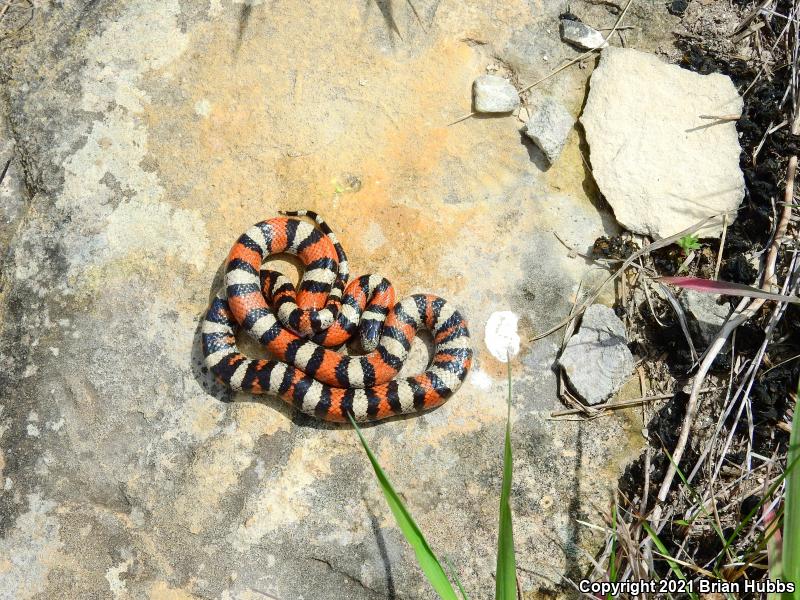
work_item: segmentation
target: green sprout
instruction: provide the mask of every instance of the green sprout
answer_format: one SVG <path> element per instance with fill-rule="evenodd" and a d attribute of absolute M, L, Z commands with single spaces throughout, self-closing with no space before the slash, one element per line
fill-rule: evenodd
<path fill-rule="evenodd" d="M 701 246 L 699 242 L 699 239 L 696 235 L 690 234 L 679 239 L 677 243 L 682 249 L 684 254 L 687 254 L 691 251 L 695 250 L 700 249 Z"/>

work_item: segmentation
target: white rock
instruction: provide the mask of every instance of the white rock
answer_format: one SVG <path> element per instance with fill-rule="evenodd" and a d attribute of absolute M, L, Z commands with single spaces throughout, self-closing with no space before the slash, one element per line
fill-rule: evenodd
<path fill-rule="evenodd" d="M 744 195 L 744 181 L 739 165 L 740 148 L 734 122 L 703 119 L 701 115 L 741 114 L 742 100 L 728 77 L 719 74 L 701 75 L 664 63 L 652 55 L 634 50 L 609 47 L 602 51 L 599 65 L 592 75 L 590 93 L 581 119 L 589 145 L 593 175 L 620 223 L 634 232 L 662 239 L 687 228 L 708 216 L 737 208 Z M 718 224 L 700 231 L 701 237 L 719 236 L 721 228 Z"/>
<path fill-rule="evenodd" d="M 549 97 L 543 97 L 532 106 L 528 108 L 529 118 L 526 124 L 525 133 L 544 153 L 551 164 L 556 160 L 565 145 L 567 137 L 575 122 L 575 118 L 570 113 L 559 101 Z"/>
<path fill-rule="evenodd" d="M 562 19 L 560 23 L 560 34 L 563 41 L 576 46 L 584 50 L 588 50 L 607 47 L 608 43 L 602 33 L 588 26 L 583 23 L 566 19 Z"/>
<path fill-rule="evenodd" d="M 619 389 L 634 369 L 635 361 L 627 345 L 624 325 L 611 308 L 601 304 L 594 304 L 585 311 L 579 332 L 570 338 L 559 360 L 560 365 L 576 393 L 590 405 L 597 404 L 605 400 Z"/>
<path fill-rule="evenodd" d="M 474 80 L 473 87 L 473 96 L 474 110 L 481 113 L 507 113 L 516 109 L 520 103 L 519 94 L 512 84 L 505 78 L 493 75 L 483 75 Z"/>

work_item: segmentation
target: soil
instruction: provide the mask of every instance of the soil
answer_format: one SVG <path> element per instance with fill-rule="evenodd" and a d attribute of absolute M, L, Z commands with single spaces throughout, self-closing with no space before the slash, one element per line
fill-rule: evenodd
<path fill-rule="evenodd" d="M 677 12 L 674 2 L 668 9 L 674 14 L 685 14 L 682 23 L 684 34 L 677 39 L 681 66 L 701 74 L 716 72 L 730 76 L 745 99 L 744 112 L 737 124 L 742 148 L 740 164 L 746 178 L 746 195 L 735 221 L 726 228 L 719 279 L 759 286 L 757 265 L 769 244 L 784 191 L 788 158 L 800 150 L 800 137 L 791 134 L 788 126 L 770 131 L 787 118 L 788 106 L 783 101 L 791 72 L 777 56 L 764 56 L 731 43 L 731 23 L 738 23 L 753 8 L 752 3 L 717 3 L 698 12 L 697 0 Z M 647 302 L 640 303 L 633 318 L 638 355 L 648 357 L 643 367 L 656 378 L 661 373 L 660 385 L 677 391 L 673 399 L 656 412 L 647 428 L 652 448 L 649 497 L 651 506 L 670 461 L 661 448 L 674 448 L 682 425 L 688 395 L 680 390 L 689 382 L 695 367 L 683 333 L 671 305 L 659 298 L 653 298 L 654 315 Z M 777 327 L 750 393 L 753 430 L 752 452 L 765 456 L 785 456 L 788 434 L 777 424 L 791 422 L 791 397 L 800 376 L 800 360 L 787 360 L 800 354 L 799 309 L 792 304 Z M 674 484 L 670 500 L 674 520 L 659 536 L 671 553 L 681 547 L 701 566 L 714 558 L 723 545 L 713 528 L 687 527 L 677 522 L 693 502 Z M 680 468 L 688 473 L 711 440 L 710 434 L 725 406 L 724 393 L 705 397 Z M 717 495 L 720 526 L 725 537 L 759 504 L 759 494 L 743 493 L 736 485 L 726 494 Z M 735 332 L 735 356 L 739 365 L 754 359 L 764 337 L 764 328 L 774 305 L 767 303 L 758 315 Z M 742 416 L 729 448 L 716 485 L 719 489 L 741 477 L 747 458 L 747 418 Z M 704 240 L 686 275 L 713 278 L 720 247 L 719 241 Z M 644 457 L 629 467 L 620 481 L 620 492 L 636 506 L 645 493 Z M 660 275 L 675 275 L 686 255 L 677 245 L 653 252 L 646 265 Z M 725 387 L 730 374 L 732 354 L 729 349 L 720 353 L 706 382 L 709 387 Z M 767 19 L 762 29 L 769 40 L 786 25 L 775 15 Z M 785 279 L 790 253 L 781 252 L 776 270 L 780 282 Z M 708 485 L 708 474 L 700 472 L 692 484 L 701 491 Z M 782 0 L 773 11 L 782 15 L 791 12 L 790 3 Z M 731 415 L 723 425 L 722 442 L 735 421 Z M 760 579 L 765 571 L 752 568 L 744 576 Z M 665 561 L 656 567 L 667 577 L 669 566 Z M 714 447 L 715 463 L 722 449 Z M 729 298 L 731 305 L 737 305 L 739 298 Z"/>

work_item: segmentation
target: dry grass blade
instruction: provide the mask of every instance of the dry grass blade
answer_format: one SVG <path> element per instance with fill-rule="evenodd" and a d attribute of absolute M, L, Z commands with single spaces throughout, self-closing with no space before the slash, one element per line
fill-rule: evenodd
<path fill-rule="evenodd" d="M 715 280 L 719 278 L 719 274 L 723 256 L 724 252 L 725 243 L 727 235 L 728 224 L 727 213 L 723 218 L 722 232 L 720 241 L 719 248 L 717 255 L 717 260 L 715 265 L 714 276 Z"/>
<path fill-rule="evenodd" d="M 692 361 L 695 362 L 699 359 L 688 328 L 688 323 L 685 312 L 675 296 L 667 286 L 663 285 L 660 281 L 656 280 L 659 286 L 673 310 L 679 322 L 681 329 L 691 353 Z"/>
<path fill-rule="evenodd" d="M 608 411 L 613 410 L 633 407 L 655 401 L 670 399 L 676 397 L 674 392 L 669 394 L 661 394 L 620 401 L 611 401 L 595 405 L 592 408 L 597 411 L 604 410 Z M 582 414 L 586 412 L 584 408 L 577 408 L 551 412 L 550 418 L 578 414 Z M 717 391 L 722 388 L 707 388 L 700 391 L 706 393 Z"/>
<path fill-rule="evenodd" d="M 692 277 L 661 277 L 658 281 L 667 283 L 680 287 L 703 293 L 732 296 L 739 296 L 749 298 L 756 298 L 781 302 L 800 303 L 800 297 L 783 294 L 773 294 L 751 286 L 729 282 L 704 279 Z"/>

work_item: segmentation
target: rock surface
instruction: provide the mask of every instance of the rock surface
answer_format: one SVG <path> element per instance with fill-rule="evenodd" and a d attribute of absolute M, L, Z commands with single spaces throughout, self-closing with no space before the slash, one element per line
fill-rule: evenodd
<path fill-rule="evenodd" d="M 714 338 L 724 323 L 731 311 L 730 304 L 717 304 L 719 296 L 689 290 L 685 290 L 679 299 L 686 311 L 693 317 L 689 322 L 690 326 L 702 341 L 707 344 Z"/>
<path fill-rule="evenodd" d="M 559 360 L 569 383 L 578 395 L 591 405 L 597 404 L 604 401 L 621 388 L 634 369 L 635 361 L 628 347 L 624 325 L 611 308 L 601 304 L 594 304 L 584 312 L 580 330 L 570 338 Z"/>
<path fill-rule="evenodd" d="M 581 119 L 589 145 L 593 176 L 620 224 L 634 232 L 658 238 L 666 237 L 685 229 L 711 215 L 736 209 L 744 197 L 744 181 L 739 165 L 740 146 L 734 121 L 709 120 L 701 117 L 741 114 L 742 100 L 729 78 L 720 74 L 700 75 L 660 61 L 656 56 L 634 50 L 609 47 L 602 51 L 599 67 L 592 73 L 590 93 Z M 700 231 L 701 237 L 717 236 L 721 231 L 721 218 L 715 226 L 709 226 Z"/>
<path fill-rule="evenodd" d="M 556 339 L 527 340 L 567 315 L 587 264 L 568 255 L 552 231 L 577 249 L 618 231 L 610 214 L 598 212 L 586 194 L 578 141 L 570 139 L 557 164 L 544 173 L 523 148 L 515 119 L 472 119 L 452 128 L 446 125 L 469 110 L 468 92 L 474 77 L 513 34 L 503 23 L 527 27 L 543 18 L 556 21 L 562 2 L 455 3 L 436 14 L 436 2 L 414 1 L 426 29 L 404 3 L 394 3 L 391 24 L 378 3 L 329 2 L 322 16 L 314 3 L 151 0 L 39 3 L 33 21 L 2 50 L 0 109 L 10 120 L 20 180 L 0 282 L 0 585 L 4 599 L 108 598 L 401 600 L 434 598 L 388 510 L 353 431 L 303 418 L 275 398 L 229 394 L 201 369 L 198 328 L 233 240 L 250 225 L 283 209 L 319 210 L 345 245 L 354 275 L 373 271 L 391 278 L 400 295 L 428 291 L 446 296 L 468 317 L 477 357 L 470 376 L 455 398 L 427 416 L 383 422 L 364 433 L 437 552 L 450 558 L 474 598 L 486 597 L 493 587 L 507 369 L 481 343 L 490 313 L 508 309 L 519 316 L 520 352 L 511 362 L 514 383 L 515 531 L 519 564 L 537 566 L 519 575 L 528 597 L 575 597 L 560 575 L 579 580 L 603 539 L 574 520 L 594 518 L 595 506 L 606 505 L 622 469 L 643 445 L 636 410 L 587 426 L 547 418 L 559 406 L 554 372 Z M 559 79 L 571 111 L 580 105 L 587 74 L 576 69 Z M 412 371 L 426 358 L 426 345 L 418 339 Z M 486 48 L 463 42 L 464 34 L 486 42 Z"/>
<path fill-rule="evenodd" d="M 563 41 L 571 44 L 583 50 L 589 50 L 608 47 L 608 43 L 602 33 L 580 22 L 567 19 L 560 20 L 560 34 Z"/>
<path fill-rule="evenodd" d="M 8 130 L 4 115 L 0 114 L 0 261 L 2 261 L 7 250 L 9 242 L 23 213 L 25 203 L 22 176 L 22 171 L 15 145 Z"/>
<path fill-rule="evenodd" d="M 542 97 L 527 106 L 529 116 L 525 128 L 525 133 L 543 152 L 551 164 L 555 162 L 566 144 L 567 138 L 575 122 L 575 118 L 559 101 L 550 97 Z"/>
<path fill-rule="evenodd" d="M 512 84 L 505 78 L 494 75 L 484 75 L 475 79 L 473 86 L 473 100 L 475 112 L 484 113 L 507 113 L 516 109 L 520 103 L 519 94 Z"/>

